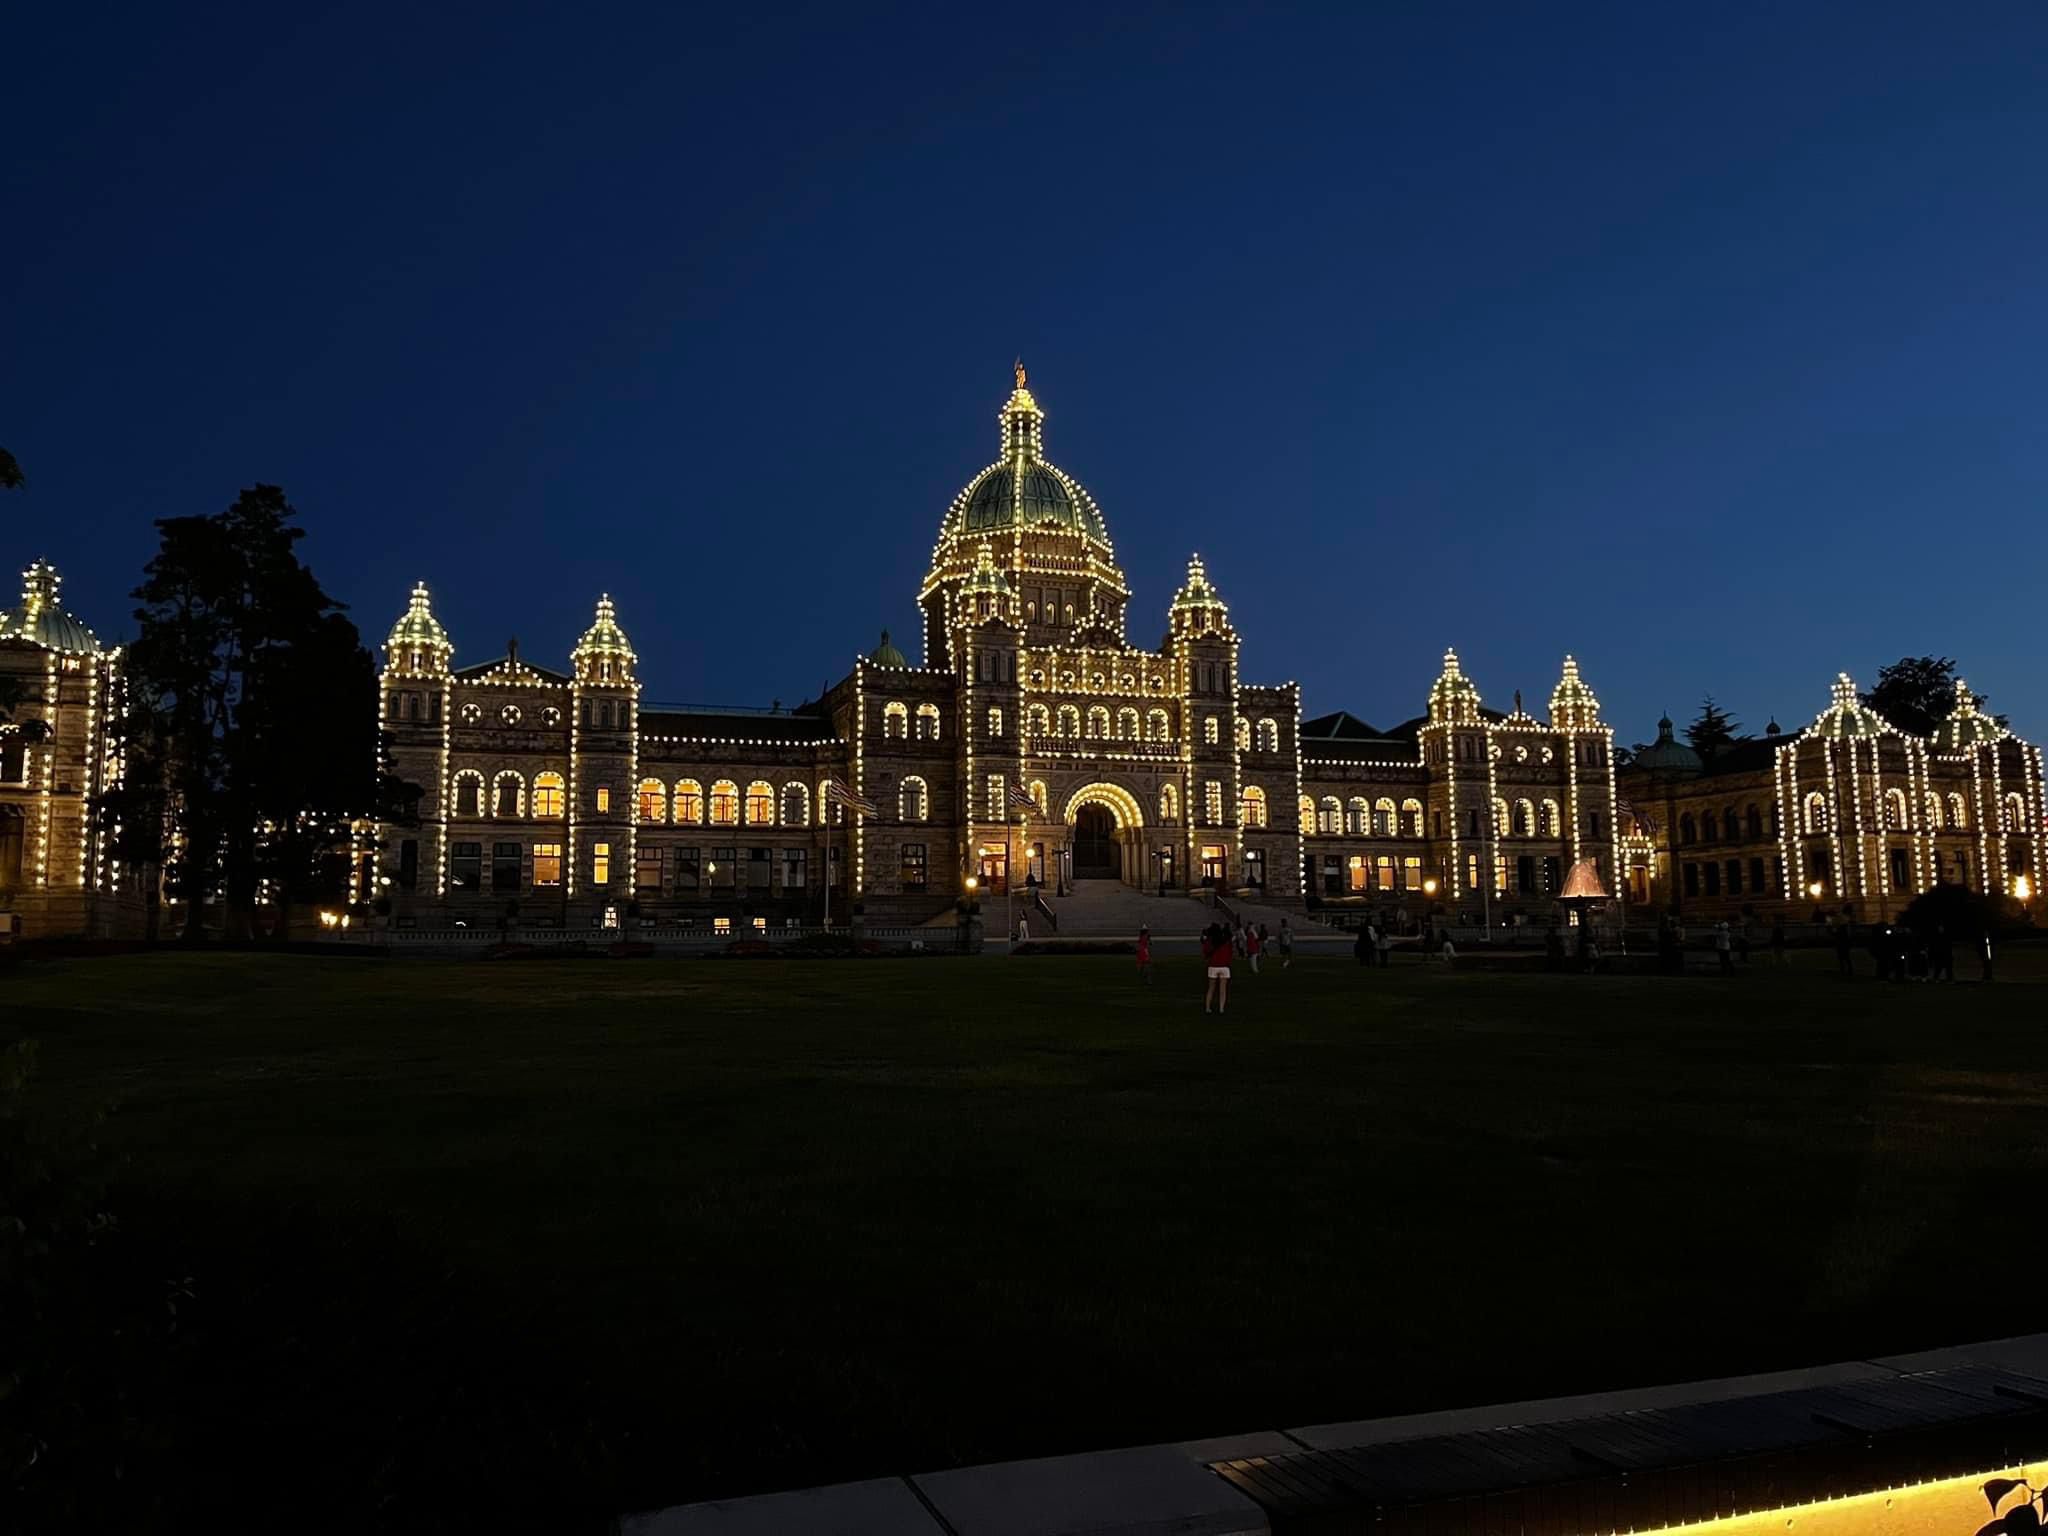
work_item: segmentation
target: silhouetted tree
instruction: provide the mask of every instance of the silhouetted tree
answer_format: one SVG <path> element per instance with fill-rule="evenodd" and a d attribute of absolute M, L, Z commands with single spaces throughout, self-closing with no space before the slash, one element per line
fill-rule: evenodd
<path fill-rule="evenodd" d="M 1953 709 L 1957 662 L 1945 656 L 1906 657 L 1881 669 L 1872 688 L 1860 695 L 1862 701 L 1900 730 L 1919 737 L 1931 734 Z M 1986 696 L 1977 695 L 1976 700 L 1980 709 L 1986 704 Z"/>
<path fill-rule="evenodd" d="M 18 462 L 10 452 L 0 448 L 0 489 L 9 490 L 18 490 L 25 487 L 25 478 Z"/>
<path fill-rule="evenodd" d="M 188 901 L 187 936 L 198 936 L 203 898 L 221 892 L 230 934 L 247 934 L 261 877 L 270 875 L 283 899 L 308 890 L 352 815 L 367 814 L 376 798 L 378 765 L 373 668 L 353 626 L 296 555 L 295 512 L 279 487 L 258 484 L 220 514 L 160 520 L 161 544 L 135 594 L 141 631 L 129 657 L 140 688 L 152 696 L 163 747 L 159 771 L 181 835 L 177 857 L 167 867 L 170 891 Z"/>
<path fill-rule="evenodd" d="M 1924 937 L 1942 929 L 1954 940 L 1976 940 L 1988 933 L 1995 937 L 2023 923 L 2023 913 L 2018 903 L 2002 895 L 1986 893 L 1964 885 L 1943 881 L 1918 894 L 1902 913 L 1899 921 Z"/>
<path fill-rule="evenodd" d="M 1721 748 L 1735 742 L 1740 728 L 1738 722 L 1718 705 L 1710 693 L 1704 698 L 1698 715 L 1685 731 L 1687 740 L 1702 757 L 1710 757 Z"/>

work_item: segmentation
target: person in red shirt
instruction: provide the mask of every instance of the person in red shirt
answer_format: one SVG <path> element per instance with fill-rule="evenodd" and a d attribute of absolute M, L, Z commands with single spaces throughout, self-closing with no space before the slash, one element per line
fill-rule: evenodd
<path fill-rule="evenodd" d="M 1207 979 L 1205 998 L 1205 1014 L 1213 1012 L 1220 1015 L 1226 1011 L 1228 985 L 1234 946 L 1230 934 L 1219 925 L 1210 925 L 1201 938 Z"/>
<path fill-rule="evenodd" d="M 1149 984 L 1152 973 L 1151 938 L 1148 927 L 1141 927 L 1137 941 L 1137 966 L 1142 981 Z"/>
<path fill-rule="evenodd" d="M 1255 975 L 1259 974 L 1259 960 L 1264 941 L 1263 925 L 1252 924 L 1247 926 L 1245 943 L 1247 959 L 1251 970 Z"/>

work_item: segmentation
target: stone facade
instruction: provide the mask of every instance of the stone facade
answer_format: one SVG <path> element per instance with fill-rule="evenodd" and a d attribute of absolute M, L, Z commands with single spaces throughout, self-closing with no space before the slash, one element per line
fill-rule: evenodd
<path fill-rule="evenodd" d="M 121 781 L 126 703 L 121 652 L 102 647 L 92 631 L 62 607 L 58 571 L 40 559 L 25 572 L 22 604 L 0 612 L 0 824 L 0 927 L 26 937 L 57 935 L 108 936 L 140 932 L 143 906 L 138 884 L 112 858 L 91 806 L 93 797 Z"/>

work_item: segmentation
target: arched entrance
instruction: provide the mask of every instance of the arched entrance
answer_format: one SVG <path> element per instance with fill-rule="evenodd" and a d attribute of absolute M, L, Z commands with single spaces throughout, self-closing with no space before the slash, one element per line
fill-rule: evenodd
<path fill-rule="evenodd" d="M 1119 879 L 1122 874 L 1120 850 L 1116 835 L 1115 819 L 1107 806 L 1099 803 L 1089 803 L 1079 807 L 1075 813 L 1072 836 L 1072 874 L 1076 879 L 1097 878 Z"/>

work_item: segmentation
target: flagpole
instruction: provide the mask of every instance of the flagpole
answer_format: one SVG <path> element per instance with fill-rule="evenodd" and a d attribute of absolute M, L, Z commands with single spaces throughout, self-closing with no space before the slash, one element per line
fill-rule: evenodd
<path fill-rule="evenodd" d="M 830 855 L 832 849 L 831 826 L 831 814 L 832 802 L 828 790 L 823 797 L 825 803 L 821 806 L 825 827 L 825 855 L 823 878 L 824 895 L 823 906 L 823 927 L 829 931 L 830 925 L 830 876 L 831 872 Z"/>

